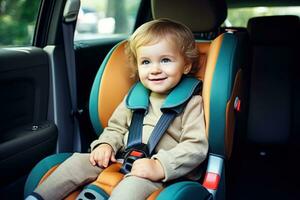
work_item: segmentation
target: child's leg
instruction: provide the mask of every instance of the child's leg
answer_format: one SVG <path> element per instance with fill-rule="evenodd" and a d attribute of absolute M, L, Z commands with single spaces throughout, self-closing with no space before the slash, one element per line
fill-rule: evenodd
<path fill-rule="evenodd" d="M 162 188 L 162 183 L 160 182 L 153 182 L 147 179 L 142 178 L 134 176 L 129 176 L 125 178 L 116 186 L 116 187 L 113 191 L 109 199 L 110 200 L 121 200 L 119 199 L 126 200 L 144 200 L 148 198 L 152 193 L 158 189 Z"/>
<path fill-rule="evenodd" d="M 43 199 L 48 200 L 57 200 L 62 199 L 71 192 L 77 188 L 96 179 L 102 170 L 102 169 L 96 166 L 91 165 L 89 158 L 89 154 L 74 153 L 74 154 L 60 165 L 43 183 L 36 188 L 34 192 L 40 195 Z"/>

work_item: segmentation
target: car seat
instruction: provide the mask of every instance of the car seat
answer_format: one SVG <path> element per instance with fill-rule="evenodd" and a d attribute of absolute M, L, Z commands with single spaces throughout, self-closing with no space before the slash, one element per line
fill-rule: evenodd
<path fill-rule="evenodd" d="M 231 154 L 233 136 L 235 124 L 235 112 L 240 110 L 241 99 L 240 94 L 242 86 L 242 75 L 243 71 L 241 67 L 244 65 L 244 37 L 240 37 L 239 33 L 230 32 L 221 34 L 213 40 L 203 41 L 196 41 L 200 52 L 200 63 L 201 71 L 197 74 L 197 78 L 203 80 L 203 89 L 202 93 L 204 104 L 204 109 L 206 125 L 206 132 L 209 139 L 210 147 L 207 163 L 204 167 L 205 172 L 202 179 L 199 182 L 189 181 L 178 182 L 170 185 L 161 191 L 157 191 L 147 199 L 225 199 L 225 160 L 229 158 Z M 121 101 L 134 82 L 129 76 L 129 70 L 127 57 L 124 53 L 125 40 L 114 47 L 108 54 L 100 67 L 93 84 L 91 92 L 89 106 L 90 116 L 95 132 L 99 135 L 107 123 L 114 109 Z M 180 0 L 166 1 L 152 0 L 152 9 L 154 18 L 168 18 L 179 21 L 185 24 L 195 33 L 206 33 L 218 29 L 225 19 L 227 14 L 227 8 L 225 2 L 221 0 L 190 1 L 190 4 Z M 36 165 L 29 175 L 26 182 L 24 194 L 26 196 L 32 192 L 36 186 L 55 170 L 57 166 L 71 155 L 71 153 L 60 153 L 46 158 Z M 66 199 L 74 199 L 80 194 L 79 199 L 88 199 L 86 196 L 95 197 L 107 198 L 117 181 L 110 173 L 110 169 L 119 166 L 113 165 L 108 171 L 102 172 L 98 179 L 93 183 L 87 186 L 82 192 L 76 191 L 69 195 Z"/>

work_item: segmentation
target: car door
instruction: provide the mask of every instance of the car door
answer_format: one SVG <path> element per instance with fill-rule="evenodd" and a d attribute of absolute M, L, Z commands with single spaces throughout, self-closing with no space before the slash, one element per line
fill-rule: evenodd
<path fill-rule="evenodd" d="M 0 105 L 1 109 L 0 124 L 0 192 L 1 199 L 22 199 L 23 187 L 26 176 L 36 163 L 46 156 L 55 152 L 58 133 L 57 128 L 53 120 L 53 114 L 49 110 L 52 101 L 51 86 L 50 62 L 48 53 L 43 48 L 45 39 L 46 21 L 39 21 L 54 4 L 41 1 L 27 1 L 17 0 L 15 1 L 1 0 L 0 23 Z M 43 10 L 44 6 L 49 6 L 47 10 Z M 45 13 L 39 13 L 40 8 Z"/>

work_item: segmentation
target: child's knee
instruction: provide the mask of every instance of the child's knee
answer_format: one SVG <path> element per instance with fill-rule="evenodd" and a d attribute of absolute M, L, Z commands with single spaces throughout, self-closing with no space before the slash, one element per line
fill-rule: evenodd
<path fill-rule="evenodd" d="M 157 182 L 153 182 L 147 179 L 142 178 L 134 176 L 129 176 L 125 178 L 116 186 L 111 195 L 110 200 L 124 199 L 128 200 L 139 199 L 145 199 L 153 193 L 153 192 L 162 187 L 162 183 Z"/>
<path fill-rule="evenodd" d="M 87 166 L 89 164 L 90 164 L 89 158 L 89 154 L 78 153 L 74 153 L 70 158 L 66 160 L 65 164 L 68 164 L 71 168 L 71 169 L 75 170 L 73 169 L 80 169 Z"/>
<path fill-rule="evenodd" d="M 74 153 L 72 156 L 63 163 L 62 169 L 68 173 L 78 181 L 84 181 L 92 179 L 95 179 L 99 174 L 102 171 L 101 168 L 92 165 L 89 160 L 89 154 L 78 153 Z"/>

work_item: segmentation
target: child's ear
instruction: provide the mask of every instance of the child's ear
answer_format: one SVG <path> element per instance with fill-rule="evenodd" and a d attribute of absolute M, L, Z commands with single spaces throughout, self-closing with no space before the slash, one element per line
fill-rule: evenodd
<path fill-rule="evenodd" d="M 192 63 L 187 63 L 184 68 L 184 72 L 183 72 L 185 75 L 189 73 L 190 72 L 192 67 Z"/>

